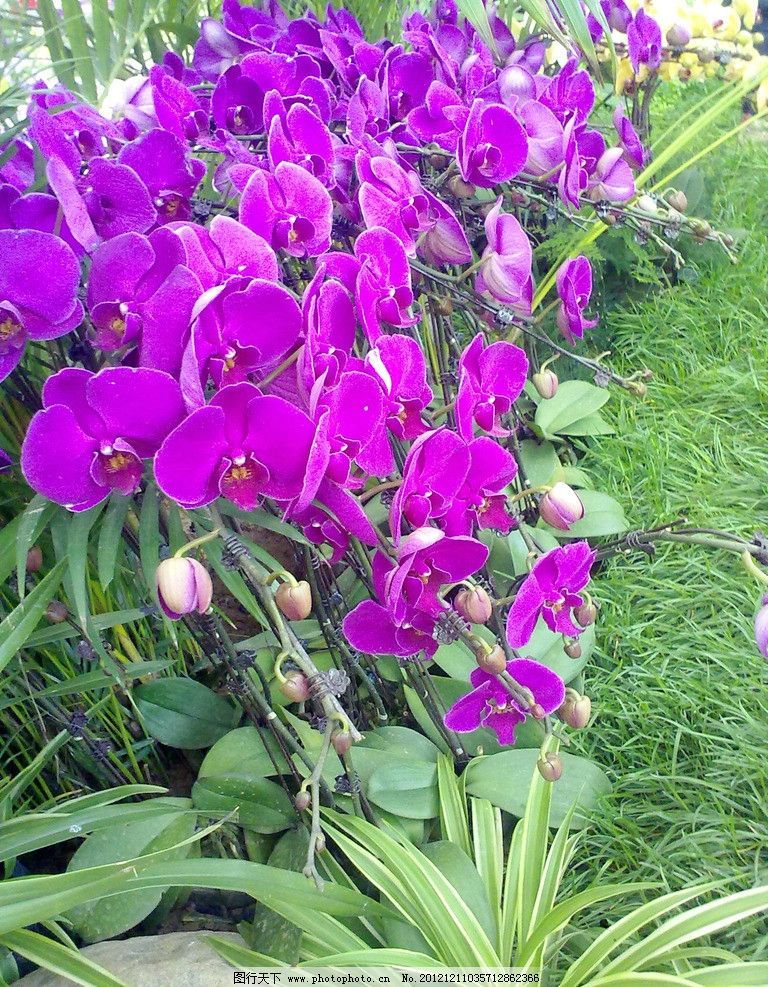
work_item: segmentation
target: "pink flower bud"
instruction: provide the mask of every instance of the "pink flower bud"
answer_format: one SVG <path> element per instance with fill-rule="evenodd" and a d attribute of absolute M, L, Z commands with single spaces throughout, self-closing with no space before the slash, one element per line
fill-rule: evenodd
<path fill-rule="evenodd" d="M 303 812 L 310 806 L 311 800 L 310 794 L 306 791 L 301 791 L 294 797 L 294 805 L 298 812 Z"/>
<path fill-rule="evenodd" d="M 280 692 L 291 702 L 302 702 L 309 698 L 310 692 L 308 680 L 302 672 L 296 671 L 292 671 L 287 673 L 283 682 L 280 683 Z"/>
<path fill-rule="evenodd" d="M 539 513 L 541 518 L 551 526 L 560 530 L 568 530 L 572 524 L 584 517 L 585 510 L 582 501 L 573 489 L 565 483 L 561 481 L 554 484 L 552 488 L 541 498 L 539 505 Z"/>
<path fill-rule="evenodd" d="M 487 622 L 492 616 L 492 603 L 488 594 L 480 585 L 470 589 L 464 588 L 459 591 L 454 599 L 454 606 L 457 612 L 469 622 L 483 624 Z"/>
<path fill-rule="evenodd" d="M 307 581 L 299 581 L 296 586 L 292 586 L 287 583 L 281 583 L 275 595 L 275 602 L 284 616 L 291 620 L 304 620 L 310 615 L 312 608 L 312 600 L 311 587 Z"/>
<path fill-rule="evenodd" d="M 49 603 L 44 615 L 48 621 L 55 624 L 64 622 L 67 618 L 69 613 L 68 609 L 65 604 L 60 601 L 54 600 Z"/>
<path fill-rule="evenodd" d="M 679 23 L 674 23 L 668 30 L 666 34 L 667 43 L 674 48 L 683 47 L 690 42 L 692 35 L 688 27 Z"/>
<path fill-rule="evenodd" d="M 43 560 L 42 549 L 38 546 L 34 546 L 27 552 L 26 569 L 27 572 L 32 573 L 39 571 L 42 566 Z"/>
<path fill-rule="evenodd" d="M 755 636 L 758 649 L 764 658 L 768 659 L 768 594 L 763 597 L 762 604 L 756 615 L 754 624 Z"/>
<path fill-rule="evenodd" d="M 557 754 L 549 753 L 544 757 L 540 758 L 537 762 L 537 768 L 544 779 L 549 782 L 556 782 L 562 776 L 563 766 L 561 758 Z"/>
<path fill-rule="evenodd" d="M 352 738 L 350 732 L 343 730 L 335 730 L 331 736 L 331 743 L 335 751 L 339 756 L 343 756 L 350 750 L 352 743 Z"/>
<path fill-rule="evenodd" d="M 567 643 L 564 647 L 564 651 L 567 656 L 572 659 L 577 659 L 581 657 L 582 653 L 582 649 L 580 645 L 575 639 Z"/>
<path fill-rule="evenodd" d="M 497 675 L 506 670 L 507 664 L 506 656 L 501 646 L 496 644 L 489 653 L 482 649 L 478 649 L 475 653 L 475 659 L 478 666 L 482 671 L 492 675 Z"/>
<path fill-rule="evenodd" d="M 561 720 L 573 729 L 579 729 L 584 728 L 588 724 L 591 714 L 591 700 L 586 696 L 581 696 L 577 698 L 568 697 L 557 712 Z"/>
<path fill-rule="evenodd" d="M 559 383 L 557 375 L 552 371 L 548 369 L 535 373 L 532 378 L 533 385 L 542 398 L 547 399 L 554 397 L 558 389 Z"/>
<path fill-rule="evenodd" d="M 179 558 L 173 557 L 160 562 L 156 572 L 156 585 L 159 602 L 164 613 L 172 620 L 179 620 L 182 616 L 195 612 L 203 615 L 210 607 L 213 590 L 211 578 L 204 566 L 197 560 L 185 557 Z"/>
<path fill-rule="evenodd" d="M 585 628 L 595 623 L 597 616 L 597 610 L 594 604 L 586 603 L 581 605 L 574 610 L 574 616 L 576 621 L 580 626 Z"/>

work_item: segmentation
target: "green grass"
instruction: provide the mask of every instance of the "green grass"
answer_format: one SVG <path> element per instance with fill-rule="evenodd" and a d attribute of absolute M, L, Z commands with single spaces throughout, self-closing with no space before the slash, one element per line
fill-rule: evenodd
<path fill-rule="evenodd" d="M 708 879 L 768 882 L 768 667 L 754 648 L 751 623 L 761 589 L 742 569 L 736 556 L 690 546 L 663 545 L 652 560 L 638 553 L 613 561 L 594 586 L 601 605 L 599 651 L 587 673 L 596 713 L 594 724 L 578 742 L 614 777 L 615 791 L 585 842 L 589 867 L 576 879 L 593 880 L 595 864 L 622 878 L 660 880 L 675 889 Z M 707 165 L 706 181 L 711 192 L 713 220 L 725 229 L 744 230 L 741 263 L 704 261 L 699 281 L 660 291 L 606 313 L 602 333 L 624 373 L 645 366 L 655 373 L 645 401 L 622 395 L 610 403 L 618 434 L 600 442 L 585 458 L 598 486 L 619 498 L 637 529 L 683 514 L 697 525 L 734 529 L 745 536 L 768 524 L 768 315 L 764 293 L 768 277 L 768 143 L 759 135 L 733 143 Z M 731 934 L 727 942 L 765 958 L 768 953 L 767 926 L 754 922 Z"/>

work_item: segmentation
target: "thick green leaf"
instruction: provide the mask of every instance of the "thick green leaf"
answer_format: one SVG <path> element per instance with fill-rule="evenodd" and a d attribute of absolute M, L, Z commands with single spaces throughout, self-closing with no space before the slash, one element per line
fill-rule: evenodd
<path fill-rule="evenodd" d="M 768 962 L 743 962 L 717 965 L 705 970 L 696 970 L 686 975 L 698 987 L 764 987 L 768 982 Z"/>
<path fill-rule="evenodd" d="M 558 537 L 562 539 L 579 539 L 617 534 L 625 532 L 629 529 L 629 524 L 619 503 L 607 494 L 598 491 L 588 490 L 580 490 L 579 495 L 585 510 L 584 517 L 570 526 L 569 531 L 558 531 Z M 545 526 L 545 530 L 553 530 Z"/>
<path fill-rule="evenodd" d="M 453 759 L 445 755 L 440 755 L 437 762 L 440 826 L 444 840 L 452 842 L 462 849 L 467 855 L 470 851 L 469 827 L 465 799 L 463 793 L 463 785 L 456 776 Z"/>
<path fill-rule="evenodd" d="M 290 771 L 289 766 L 272 735 L 267 730 L 248 725 L 230 731 L 213 745 L 205 756 L 198 773 L 199 778 L 223 776 L 250 781 Z"/>
<path fill-rule="evenodd" d="M 195 782 L 192 791 L 193 803 L 198 810 L 214 813 L 230 813 L 236 811 L 239 824 L 260 833 L 270 834 L 285 831 L 296 819 L 296 812 L 292 802 L 282 787 L 274 782 L 264 778 L 249 780 L 224 776 L 209 776 Z"/>
<path fill-rule="evenodd" d="M 366 793 L 370 801 L 381 808 L 398 815 L 414 819 L 427 819 L 436 817 L 439 810 L 437 792 L 437 774 L 435 764 L 402 759 L 394 760 L 390 754 L 385 754 L 387 763 L 383 764 L 371 773 L 366 788 Z"/>
<path fill-rule="evenodd" d="M 44 612 L 60 586 L 67 563 L 63 558 L 50 570 L 40 582 L 2 622 L 0 626 L 0 669 L 1 671 L 23 646 L 37 625 Z"/>
<path fill-rule="evenodd" d="M 540 402 L 535 413 L 535 424 L 547 438 L 561 433 L 575 422 L 595 413 L 607 402 L 609 395 L 607 390 L 585 381 L 570 380 L 561 383 L 554 397 Z"/>
<path fill-rule="evenodd" d="M 159 562 L 160 533 L 159 528 L 159 501 L 156 488 L 148 484 L 143 494 L 139 522 L 139 543 L 141 564 L 145 582 L 152 596 L 152 600 L 156 603 L 156 573 Z"/>
<path fill-rule="evenodd" d="M 531 777 L 540 751 L 531 749 L 513 749 L 473 760 L 466 769 L 466 789 L 468 794 L 487 800 L 518 817 L 523 816 Z M 567 753 L 559 752 L 563 763 L 563 774 L 559 781 L 552 785 L 552 802 L 549 826 L 558 827 L 568 811 L 576 803 L 578 807 L 573 819 L 573 825 L 577 827 L 585 823 L 584 816 L 610 788 L 610 782 L 600 767 L 587 759 Z"/>
<path fill-rule="evenodd" d="M 243 922 L 240 927 L 241 932 L 249 943 L 254 946 L 263 945 L 274 959 L 293 964 L 298 963 L 303 930 L 295 924 L 262 903 L 257 903 L 252 921 L 246 926 Z M 277 843 L 268 860 L 269 866 L 296 872 L 302 871 L 306 858 L 309 839 L 307 830 L 302 828 L 286 832 Z"/>
<path fill-rule="evenodd" d="M 148 733 L 157 740 L 169 746 L 184 749 L 200 749 L 209 747 L 224 736 L 235 724 L 238 714 L 229 702 L 200 683 L 188 678 L 168 678 L 154 681 L 141 685 L 134 690 L 133 696 Z"/>
<path fill-rule="evenodd" d="M 562 467 L 554 446 L 550 441 L 538 442 L 532 439 L 526 439 L 520 443 L 520 461 L 528 484 L 532 487 L 539 487 L 554 483 L 560 478 L 558 474 Z"/>
<path fill-rule="evenodd" d="M 447 879 L 471 910 L 490 940 L 494 942 L 496 935 L 496 923 L 482 878 L 469 855 L 457 845 L 448 841 L 435 841 L 423 845 L 421 850 Z"/>
<path fill-rule="evenodd" d="M 90 532 L 104 508 L 105 501 L 87 510 L 74 515 L 68 524 L 67 551 L 68 566 L 77 618 L 81 628 L 86 629 L 90 613 L 88 582 L 88 544 Z"/>
<path fill-rule="evenodd" d="M 102 828 L 88 837 L 72 857 L 67 870 L 71 872 L 99 866 L 173 847 L 193 834 L 195 827 L 195 815 L 188 811 L 189 801 L 181 799 L 160 799 L 167 805 L 168 813 L 138 820 L 116 821 L 114 825 Z M 162 890 L 149 889 L 132 895 L 120 895 L 94 900 L 69 911 L 67 916 L 80 936 L 90 942 L 113 937 L 131 928 L 148 916 L 160 902 Z M 190 850 L 188 844 L 173 852 L 182 857 Z"/>

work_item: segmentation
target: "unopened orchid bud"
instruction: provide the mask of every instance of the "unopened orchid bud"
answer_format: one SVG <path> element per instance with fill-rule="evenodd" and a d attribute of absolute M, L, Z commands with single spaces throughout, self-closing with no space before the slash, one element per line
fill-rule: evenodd
<path fill-rule="evenodd" d="M 281 584 L 275 593 L 275 602 L 284 616 L 291 620 L 303 620 L 310 616 L 312 608 L 312 599 L 311 588 L 308 582 L 300 581 L 294 587 L 287 582 Z"/>
<path fill-rule="evenodd" d="M 164 613 L 172 620 L 180 620 L 184 615 L 196 612 L 202 615 L 210 608 L 213 591 L 211 577 L 201 563 L 194 559 L 183 557 L 172 557 L 161 562 L 156 571 L 156 585 L 159 603 Z"/>
<path fill-rule="evenodd" d="M 705 240 L 712 232 L 711 224 L 707 221 L 702 219 L 697 219 L 691 222 L 691 231 L 696 239 L 701 240 Z"/>
<path fill-rule="evenodd" d="M 539 514 L 542 519 L 551 526 L 560 530 L 566 531 L 577 521 L 584 517 L 585 511 L 582 501 L 573 489 L 566 483 L 559 481 L 552 486 L 543 496 L 539 503 Z"/>
<path fill-rule="evenodd" d="M 489 652 L 479 648 L 475 653 L 475 659 L 478 666 L 482 671 L 492 675 L 498 675 L 506 669 L 507 661 L 506 656 L 501 646 L 497 644 Z"/>
<path fill-rule="evenodd" d="M 483 624 L 487 622 L 492 616 L 492 605 L 491 600 L 486 590 L 479 586 L 470 588 L 462 588 L 456 595 L 454 599 L 454 606 L 457 612 L 469 622 Z"/>
<path fill-rule="evenodd" d="M 644 194 L 639 197 L 636 202 L 636 208 L 641 211 L 647 214 L 654 215 L 658 212 L 658 208 L 656 200 L 651 195 Z"/>
<path fill-rule="evenodd" d="M 284 679 L 280 684 L 280 692 L 291 702 L 302 702 L 308 699 L 310 694 L 309 684 L 305 675 L 298 671 L 291 671 L 286 675 Z"/>
<path fill-rule="evenodd" d="M 541 776 L 548 782 L 556 782 L 562 776 L 563 766 L 561 758 L 556 753 L 549 753 L 545 756 L 540 758 L 537 762 L 537 768 Z"/>
<path fill-rule="evenodd" d="M 697 53 L 700 63 L 705 65 L 709 64 L 713 62 L 715 58 L 715 52 L 708 48 L 704 48 Z"/>
<path fill-rule="evenodd" d="M 579 659 L 582 655 L 582 649 L 580 645 L 575 639 L 567 643 L 564 647 L 564 651 L 567 656 L 572 659 Z"/>
<path fill-rule="evenodd" d="M 27 552 L 26 567 L 26 571 L 29 573 L 33 573 L 39 571 L 42 566 L 43 560 L 42 549 L 38 546 L 34 546 Z"/>
<path fill-rule="evenodd" d="M 452 195 L 459 199 L 467 199 L 473 197 L 476 191 L 475 186 L 465 181 L 459 175 L 455 175 L 447 181 L 447 189 Z"/>
<path fill-rule="evenodd" d="M 336 753 L 340 756 L 345 755 L 350 749 L 352 745 L 352 738 L 349 731 L 340 729 L 334 731 L 331 736 L 331 743 Z"/>
<path fill-rule="evenodd" d="M 688 27 L 680 23 L 674 23 L 668 30 L 666 34 L 667 43 L 673 48 L 683 47 L 690 42 L 692 35 Z"/>
<path fill-rule="evenodd" d="M 54 600 L 49 603 L 46 609 L 45 614 L 46 619 L 51 623 L 56 624 L 64 622 L 67 618 L 69 614 L 68 609 L 65 604 L 60 601 Z"/>
<path fill-rule="evenodd" d="M 683 213 L 685 212 L 688 206 L 688 201 L 684 192 L 673 189 L 668 192 L 665 197 L 666 200 L 669 205 L 678 212 Z"/>
<path fill-rule="evenodd" d="M 538 703 L 534 703 L 528 708 L 528 712 L 535 720 L 542 720 L 547 715 L 542 705 Z"/>
<path fill-rule="evenodd" d="M 754 623 L 755 637 L 758 649 L 764 658 L 768 659 L 768 593 L 762 598 L 762 605 L 756 615 Z"/>
<path fill-rule="evenodd" d="M 597 616 L 597 610 L 594 604 L 590 603 L 586 603 L 581 605 L 574 610 L 574 616 L 577 623 L 582 627 L 587 627 L 595 623 Z"/>
<path fill-rule="evenodd" d="M 295 796 L 294 805 L 298 812 L 302 812 L 309 808 L 311 801 L 310 794 L 306 791 L 301 791 Z"/>
<path fill-rule="evenodd" d="M 551 399 L 557 393 L 559 382 L 557 375 L 547 368 L 534 374 L 532 378 L 532 383 L 541 397 L 545 399 Z"/>
<path fill-rule="evenodd" d="M 317 837 L 315 844 L 315 852 L 319 854 L 324 852 L 326 848 L 326 839 L 324 834 L 320 833 Z"/>
<path fill-rule="evenodd" d="M 452 317 L 454 310 L 453 302 L 449 296 L 443 296 L 435 299 L 435 308 L 438 314 L 445 317 Z"/>
<path fill-rule="evenodd" d="M 586 696 L 579 696 L 578 698 L 568 697 L 559 709 L 558 714 L 561 720 L 573 729 L 581 729 L 587 726 L 589 722 L 591 714 L 591 700 Z"/>
<path fill-rule="evenodd" d="M 438 153 L 430 154 L 429 160 L 432 167 L 438 170 L 442 170 L 445 169 L 448 163 L 448 159 L 446 155 Z"/>

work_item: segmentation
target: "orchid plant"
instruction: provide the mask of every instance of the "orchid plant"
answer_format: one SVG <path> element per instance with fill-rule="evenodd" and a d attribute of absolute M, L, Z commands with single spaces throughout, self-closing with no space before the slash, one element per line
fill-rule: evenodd
<path fill-rule="evenodd" d="M 116 83 L 99 109 L 58 85 L 39 82 L 29 92 L 28 127 L 5 144 L 0 162 L 0 376 L 21 431 L 20 471 L 36 495 L 76 515 L 161 494 L 161 535 L 177 525 L 201 553 L 240 571 L 249 606 L 267 635 L 273 681 L 324 739 L 310 758 L 294 724 L 275 712 L 264 669 L 242 659 L 202 561 L 160 566 L 157 601 L 168 618 L 186 621 L 210 661 L 223 668 L 242 707 L 304 771 L 296 807 L 314 814 L 306 873 L 313 875 L 326 763 L 334 750 L 365 813 L 347 755 L 364 730 L 404 713 L 402 680 L 418 687 L 435 736 L 460 765 L 479 750 L 460 739 L 485 726 L 506 746 L 526 721 L 540 744 L 584 724 L 584 704 L 562 662 L 585 660 L 580 641 L 598 615 L 588 590 L 601 559 L 663 541 L 692 542 L 736 552 L 762 583 L 768 548 L 763 541 L 689 527 L 679 519 L 628 535 L 620 509 L 608 529 L 593 530 L 583 475 L 556 455 L 572 436 L 598 436 L 605 423 L 598 414 L 611 382 L 640 397 L 647 390 L 642 369 L 627 379 L 577 349 L 597 323 L 590 258 L 580 250 L 549 269 L 537 256 L 550 220 L 623 225 L 659 239 L 667 228 L 732 249 L 725 236 L 686 214 L 682 198 L 637 196 L 648 158 L 646 100 L 668 52 L 655 19 L 620 3 L 603 3 L 590 22 L 594 42 L 624 31 L 633 81 L 606 115 L 578 49 L 560 56 L 549 35 L 513 29 L 488 6 L 486 37 L 447 0 L 404 18 L 401 42 L 369 38 L 345 9 L 290 19 L 275 2 L 256 8 L 224 0 L 222 20 L 204 19 L 190 65 L 170 52 L 145 75 Z M 450 646 L 460 647 L 473 668 L 459 698 L 446 703 L 426 670 Z M 298 565 L 280 565 L 257 542 L 249 525 L 270 522 L 302 548 Z M 300 623 L 313 615 L 334 669 L 319 668 Z M 541 627 L 557 645 L 556 669 L 531 651 Z M 573 363 L 583 379 L 561 382 L 548 366 L 552 354 Z M 555 781 L 563 764 L 551 753 L 538 762 L 542 776 Z M 106 661 L 101 636 L 85 613 L 84 633 Z M 764 611 L 757 633 L 765 653 Z M 545 284 L 556 296 L 540 306 Z"/>

